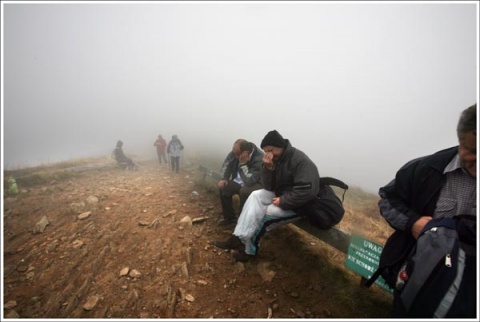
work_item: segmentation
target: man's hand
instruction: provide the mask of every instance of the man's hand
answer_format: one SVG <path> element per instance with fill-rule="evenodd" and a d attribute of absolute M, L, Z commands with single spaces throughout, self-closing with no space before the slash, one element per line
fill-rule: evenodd
<path fill-rule="evenodd" d="M 273 203 L 274 205 L 279 207 L 280 205 L 280 197 L 274 197 L 273 199 Z"/>
<path fill-rule="evenodd" d="M 226 187 L 228 183 L 228 181 L 226 180 L 221 180 L 219 181 L 218 181 L 217 185 L 219 189 L 222 189 Z"/>
<path fill-rule="evenodd" d="M 412 229 L 412 234 L 415 239 L 418 239 L 420 233 L 424 227 L 432 218 L 431 216 L 422 216 L 413 224 Z"/>
<path fill-rule="evenodd" d="M 247 163 L 249 161 L 250 157 L 250 155 L 248 151 L 242 151 L 238 159 L 240 164 L 242 165 Z"/>
<path fill-rule="evenodd" d="M 270 152 L 266 152 L 268 153 L 265 153 L 262 160 L 264 165 L 267 169 L 272 170 L 273 168 L 273 154 Z"/>

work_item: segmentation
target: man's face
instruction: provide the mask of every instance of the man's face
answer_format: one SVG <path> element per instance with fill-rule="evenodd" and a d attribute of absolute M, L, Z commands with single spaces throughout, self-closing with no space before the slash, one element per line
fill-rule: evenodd
<path fill-rule="evenodd" d="M 284 148 L 282 148 L 271 146 L 265 146 L 263 149 L 265 153 L 271 153 L 273 157 L 273 161 L 278 161 L 278 160 L 281 156 L 284 150 Z"/>
<path fill-rule="evenodd" d="M 240 146 L 239 144 L 234 144 L 232 148 L 232 152 L 233 152 L 237 160 L 238 159 L 239 159 L 241 153 Z"/>
<path fill-rule="evenodd" d="M 477 152 L 476 147 L 476 132 L 473 131 L 466 134 L 463 139 L 459 140 L 459 149 L 458 151 L 461 165 L 468 173 L 474 177 L 476 177 L 476 157 L 477 159 L 476 152 Z"/>

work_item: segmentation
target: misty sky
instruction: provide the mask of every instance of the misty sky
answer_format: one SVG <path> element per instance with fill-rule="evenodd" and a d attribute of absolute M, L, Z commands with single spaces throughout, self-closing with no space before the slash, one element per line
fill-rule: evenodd
<path fill-rule="evenodd" d="M 110 155 L 118 139 L 123 140 L 126 154 L 144 154 L 156 157 L 153 143 L 159 133 L 169 140 L 176 133 L 185 145 L 185 155 L 198 150 L 225 156 L 235 139 L 242 137 L 259 145 L 266 132 L 276 129 L 296 147 L 305 152 L 317 165 L 322 176 L 335 176 L 353 186 L 359 186 L 373 192 L 392 179 L 398 168 L 411 159 L 457 144 L 455 128 L 461 111 L 477 101 L 478 49 L 477 42 L 478 3 L 407 3 L 245 2 L 47 3 L 2 3 L 3 62 L 2 123 L 3 168 L 9 169 L 82 157 Z"/>

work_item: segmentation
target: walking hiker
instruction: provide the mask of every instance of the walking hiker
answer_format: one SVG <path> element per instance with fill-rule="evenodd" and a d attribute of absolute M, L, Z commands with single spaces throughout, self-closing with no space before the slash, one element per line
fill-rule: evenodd
<path fill-rule="evenodd" d="M 167 147 L 167 151 L 170 157 L 171 162 L 171 166 L 172 172 L 179 173 L 180 163 L 180 158 L 182 154 L 184 147 L 180 140 L 179 140 L 177 135 L 173 135 L 171 141 L 169 142 Z"/>
<path fill-rule="evenodd" d="M 156 141 L 155 141 L 153 145 L 156 146 L 156 150 L 159 164 L 161 165 L 162 163 L 162 159 L 165 164 L 167 164 L 168 163 L 166 154 L 166 150 L 167 144 L 165 139 L 163 139 L 162 135 L 158 135 L 158 137 Z"/>

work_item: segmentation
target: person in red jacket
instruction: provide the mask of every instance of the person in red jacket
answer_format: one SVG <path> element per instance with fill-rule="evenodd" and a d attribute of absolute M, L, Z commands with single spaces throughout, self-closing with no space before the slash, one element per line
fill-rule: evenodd
<path fill-rule="evenodd" d="M 153 145 L 157 147 L 156 148 L 158 159 L 160 166 L 162 163 L 162 159 L 165 164 L 167 164 L 168 163 L 166 155 L 166 151 L 167 143 L 163 138 L 162 135 L 158 135 L 158 137 L 156 141 L 155 141 Z"/>

